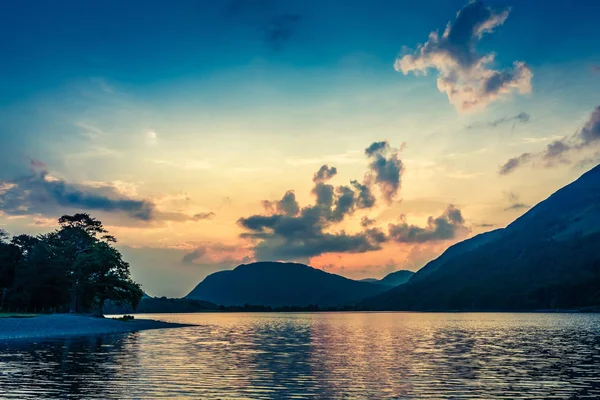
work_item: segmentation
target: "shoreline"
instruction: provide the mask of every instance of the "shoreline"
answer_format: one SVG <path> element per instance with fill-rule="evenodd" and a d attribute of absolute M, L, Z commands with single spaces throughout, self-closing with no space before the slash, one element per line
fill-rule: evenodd
<path fill-rule="evenodd" d="M 325 309 L 321 310 L 285 310 L 277 309 L 265 310 L 251 309 L 245 310 L 242 308 L 233 310 L 210 310 L 188 311 L 171 311 L 153 312 L 149 311 L 132 313 L 126 313 L 135 316 L 141 315 L 170 314 L 208 314 L 221 313 L 225 314 L 232 313 L 504 313 L 525 314 L 529 313 L 538 314 L 596 314 L 600 313 L 600 308 L 580 309 L 543 309 L 521 310 L 484 310 L 480 309 L 474 310 L 384 310 L 369 310 L 361 309 L 351 310 L 333 309 L 329 310 Z M 109 314 L 115 316 L 120 316 L 125 314 Z"/>
<path fill-rule="evenodd" d="M 41 315 L 25 318 L 0 318 L 0 341 L 23 339 L 39 339 L 94 335 L 124 333 L 144 330 L 188 327 L 194 325 L 167 322 L 147 319 L 136 319 L 128 321 L 122 321 L 109 318 L 100 318 L 83 315 L 61 314 Z"/>

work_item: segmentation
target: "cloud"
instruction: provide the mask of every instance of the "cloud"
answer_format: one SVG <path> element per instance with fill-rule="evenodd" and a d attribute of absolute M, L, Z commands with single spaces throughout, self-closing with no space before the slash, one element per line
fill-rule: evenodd
<path fill-rule="evenodd" d="M 524 153 L 519 156 L 509 159 L 506 163 L 501 166 L 499 172 L 500 175 L 506 175 L 512 172 L 519 167 L 529 162 L 533 157 L 532 153 Z"/>
<path fill-rule="evenodd" d="M 487 123 L 484 126 L 495 128 L 496 127 L 508 123 L 512 123 L 514 127 L 518 123 L 525 123 L 529 122 L 530 118 L 529 114 L 524 112 L 520 112 L 519 114 L 509 117 L 503 117 Z M 467 129 L 477 128 L 482 126 L 481 124 L 467 125 Z"/>
<path fill-rule="evenodd" d="M 403 221 L 399 224 L 389 224 L 388 228 L 390 239 L 400 243 L 420 243 L 432 241 L 449 240 L 467 234 L 470 230 L 465 226 L 461 211 L 453 205 L 449 205 L 443 214 L 435 218 L 429 217 L 426 227 L 421 227 L 414 225 L 409 225 L 405 220 L 405 216 L 401 217 Z"/>
<path fill-rule="evenodd" d="M 600 106 L 597 106 L 592 113 L 590 117 L 584 126 L 579 133 L 582 140 L 581 146 L 587 145 L 591 143 L 596 143 L 600 138 Z"/>
<path fill-rule="evenodd" d="M 548 144 L 545 149 L 535 154 L 529 153 L 524 153 L 519 156 L 510 159 L 500 167 L 499 174 L 506 175 L 525 165 L 539 165 L 546 168 L 549 168 L 559 164 L 569 164 L 573 162 L 571 156 L 576 155 L 576 153 L 596 147 L 600 144 L 600 106 L 597 106 L 593 111 L 583 127 L 572 135 L 554 141 Z M 590 157 L 585 158 L 590 160 Z"/>
<path fill-rule="evenodd" d="M 321 166 L 319 170 L 314 174 L 313 178 L 313 182 L 318 183 L 327 181 L 333 177 L 337 174 L 337 170 L 334 166 L 330 168 L 327 164 Z"/>
<path fill-rule="evenodd" d="M 514 92 L 523 93 L 531 93 L 531 81 L 533 74 L 530 68 L 521 61 L 515 61 L 512 67 L 499 70 L 494 69 L 490 66 L 495 62 L 495 53 L 479 54 L 476 49 L 476 45 L 485 33 L 490 33 L 503 24 L 509 15 L 510 9 L 496 9 L 486 6 L 480 1 L 472 1 L 458 13 L 455 21 L 448 23 L 441 37 L 437 31 L 431 32 L 427 43 L 420 45 L 414 53 L 401 56 L 396 59 L 394 68 L 406 75 L 412 72 L 417 75 L 421 73 L 426 74 L 429 68 L 437 70 L 437 85 L 440 92 L 446 93 L 450 102 L 460 112 L 484 109 L 491 102 L 502 97 L 506 97 Z"/>
<path fill-rule="evenodd" d="M 237 246 L 230 245 L 219 243 L 204 243 L 184 255 L 180 261 L 184 264 L 192 265 L 204 268 L 209 266 L 211 270 L 216 268 L 221 269 L 231 269 L 240 264 L 253 261 L 246 253 L 246 250 Z"/>
<path fill-rule="evenodd" d="M 313 176 L 313 186 L 311 193 L 314 197 L 314 203 L 303 207 L 298 206 L 293 190 L 288 191 L 281 200 L 275 201 L 266 200 L 262 202 L 266 212 L 239 218 L 238 225 L 245 231 L 239 236 L 251 242 L 255 260 L 297 260 L 302 261 L 329 253 L 364 253 L 383 249 L 383 244 L 391 240 L 417 243 L 430 241 L 451 239 L 469 231 L 465 226 L 460 210 L 450 205 L 442 216 L 429 219 L 428 225 L 424 228 L 406 224 L 390 225 L 388 233 L 376 226 L 376 221 L 363 215 L 358 230 L 351 232 L 336 227 L 350 218 L 359 210 L 368 210 L 374 208 L 378 200 L 372 191 L 375 186 L 380 187 L 381 197 L 389 203 L 397 196 L 401 186 L 401 177 L 404 168 L 399 156 L 399 150 L 393 149 L 387 141 L 374 142 L 364 151 L 370 162 L 364 181 L 350 180 L 350 184 L 335 186 L 328 181 L 337 174 L 337 169 L 326 164 L 321 166 Z M 284 207 L 288 202 L 294 206 L 290 208 Z"/>
<path fill-rule="evenodd" d="M 299 205 L 296 199 L 295 194 L 292 190 L 288 190 L 284 195 L 281 200 L 276 201 L 272 201 L 264 200 L 263 205 L 266 211 L 272 214 L 276 213 L 280 213 L 289 216 L 294 216 L 298 214 L 299 210 Z"/>
<path fill-rule="evenodd" d="M 202 212 L 204 213 L 199 213 L 195 214 L 190 218 L 195 221 L 211 219 L 215 217 L 216 214 L 213 212 Z"/>
<path fill-rule="evenodd" d="M 596 73 L 600 73 L 600 65 L 592 65 L 591 68 L 592 72 Z"/>
<path fill-rule="evenodd" d="M 376 220 L 372 219 L 367 216 L 363 216 L 361 219 L 361 226 L 365 228 L 375 224 L 376 222 Z"/>
<path fill-rule="evenodd" d="M 109 213 L 121 213 L 127 215 L 131 219 L 144 221 L 163 220 L 181 221 L 206 219 L 212 217 L 215 213 L 202 213 L 191 216 L 176 212 L 164 212 L 157 209 L 156 204 L 148 200 L 132 198 L 120 191 L 117 186 L 106 184 L 101 185 L 97 182 L 90 184 L 81 184 L 69 183 L 62 179 L 52 176 L 45 170 L 34 170 L 28 175 L 6 181 L 0 181 L 0 211 L 10 215 L 41 215 L 55 217 L 64 212 L 81 210 L 90 211 L 101 211 Z M 36 162 L 31 165 L 38 169 L 42 167 L 44 163 Z"/>
<path fill-rule="evenodd" d="M 370 172 L 367 179 L 372 180 L 378 185 L 385 201 L 390 204 L 397 195 L 401 185 L 401 176 L 404 171 L 404 167 L 402 162 L 399 158 L 399 150 L 391 148 L 387 141 L 373 142 L 369 147 L 365 149 L 365 153 L 371 161 L 369 165 Z"/>
<path fill-rule="evenodd" d="M 280 14 L 273 17 L 263 26 L 265 43 L 274 51 L 281 51 L 287 42 L 290 40 L 294 33 L 297 24 L 300 19 L 300 16 L 296 14 Z"/>
<path fill-rule="evenodd" d="M 517 193 L 513 192 L 509 192 L 505 194 L 510 204 L 509 206 L 504 209 L 504 211 L 513 211 L 518 210 L 527 209 L 531 208 L 531 206 L 527 204 L 520 202 L 520 197 Z"/>
<path fill-rule="evenodd" d="M 350 185 L 341 185 L 336 187 L 326 182 L 338 172 L 335 168 L 324 165 L 313 175 L 314 186 L 311 192 L 315 198 L 315 204 L 300 208 L 292 191 L 288 191 L 280 201 L 262 201 L 268 215 L 253 215 L 239 219 L 238 224 L 246 231 L 240 235 L 254 243 L 254 253 L 257 260 L 302 260 L 325 253 L 337 252 L 360 253 L 379 249 L 382 242 L 386 239 L 384 234 L 376 228 L 366 228 L 357 233 L 347 233 L 343 231 L 335 233 L 327 232 L 335 224 L 339 223 L 359 209 L 367 209 L 375 206 L 375 199 L 368 185 L 352 180 Z"/>

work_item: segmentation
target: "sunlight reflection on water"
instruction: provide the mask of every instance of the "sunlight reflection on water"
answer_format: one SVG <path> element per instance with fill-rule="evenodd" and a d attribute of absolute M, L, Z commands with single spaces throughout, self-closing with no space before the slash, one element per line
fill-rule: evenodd
<path fill-rule="evenodd" d="M 244 398 L 270 399 L 275 398 L 487 398 L 600 398 L 600 314 L 552 314 L 332 313 L 300 314 L 216 313 L 212 314 L 176 314 L 148 315 L 142 317 L 199 324 L 195 327 L 82 338 L 6 343 L 0 344 L 0 398 L 69 398 L 78 399 L 169 398 L 219 399 Z"/>

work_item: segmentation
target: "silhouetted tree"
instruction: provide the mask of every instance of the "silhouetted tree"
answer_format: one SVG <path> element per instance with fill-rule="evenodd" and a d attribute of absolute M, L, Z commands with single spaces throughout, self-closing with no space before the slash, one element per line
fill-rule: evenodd
<path fill-rule="evenodd" d="M 131 280 L 129 264 L 123 260 L 120 252 L 111 245 L 117 240 L 107 232 L 100 221 L 83 212 L 78 214 L 62 216 L 59 220 L 60 228 L 53 232 L 35 237 L 27 235 L 17 235 L 8 243 L 8 236 L 2 231 L 0 238 L 0 284 L 1 296 L 0 308 L 4 303 L 7 292 L 10 291 L 10 302 L 15 308 L 36 309 L 65 309 L 68 304 L 70 312 L 79 312 L 98 307 L 101 313 L 105 300 L 111 300 L 118 304 L 127 303 L 136 308 L 143 294 L 140 285 Z"/>

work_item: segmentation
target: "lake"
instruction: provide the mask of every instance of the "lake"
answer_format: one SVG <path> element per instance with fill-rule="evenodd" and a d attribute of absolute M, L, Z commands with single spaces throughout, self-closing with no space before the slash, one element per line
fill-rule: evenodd
<path fill-rule="evenodd" d="M 260 399 L 320 398 L 324 399 L 355 398 L 375 399 L 384 398 L 600 398 L 600 314 L 428 313 L 205 313 L 199 314 L 164 314 L 137 316 L 175 322 L 196 323 L 197 327 L 146 331 L 125 334 L 39 341 L 23 341 L 0 344 L 0 398 L 121 399 L 127 398 Z"/>

